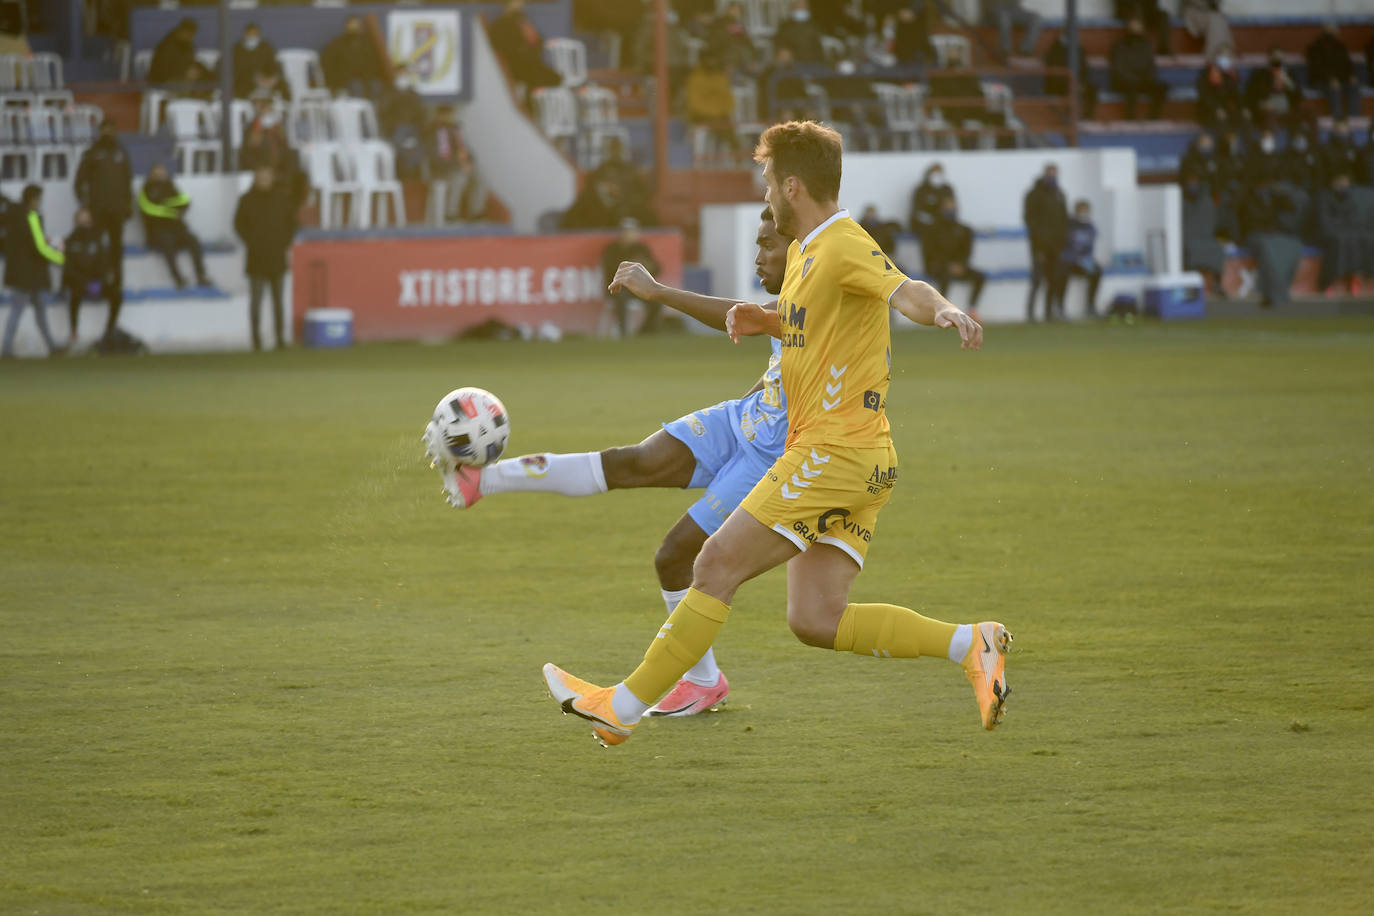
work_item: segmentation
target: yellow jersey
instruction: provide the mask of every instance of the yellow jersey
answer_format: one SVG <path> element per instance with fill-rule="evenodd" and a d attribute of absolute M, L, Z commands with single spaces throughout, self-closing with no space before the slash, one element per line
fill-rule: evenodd
<path fill-rule="evenodd" d="M 889 298 L 908 279 L 845 210 L 840 210 L 801 241 L 794 240 L 789 248 L 783 284 L 778 299 L 782 349 L 781 370 L 783 390 L 787 392 L 789 431 L 786 446 L 819 445 L 858 448 L 883 446 L 890 442 L 890 428 L 884 411 L 890 380 L 890 337 Z"/>

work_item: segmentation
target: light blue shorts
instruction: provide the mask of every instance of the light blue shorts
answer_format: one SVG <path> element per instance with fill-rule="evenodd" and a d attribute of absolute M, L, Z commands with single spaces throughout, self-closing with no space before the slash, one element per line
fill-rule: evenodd
<path fill-rule="evenodd" d="M 779 457 L 780 451 L 766 450 L 747 443 L 740 434 L 738 401 L 729 401 L 692 413 L 662 426 L 668 433 L 684 443 L 692 452 L 696 460 L 696 468 L 688 488 L 705 488 L 705 494 L 689 508 L 687 514 L 708 535 L 713 534 Z"/>

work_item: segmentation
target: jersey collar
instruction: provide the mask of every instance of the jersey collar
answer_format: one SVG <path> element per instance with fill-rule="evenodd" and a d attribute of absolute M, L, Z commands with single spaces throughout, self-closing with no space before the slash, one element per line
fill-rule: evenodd
<path fill-rule="evenodd" d="M 808 234 L 800 243 L 799 251 L 804 251 L 805 247 L 821 233 L 825 229 L 831 224 L 838 220 L 849 216 L 847 209 L 842 208 L 825 220 Z"/>

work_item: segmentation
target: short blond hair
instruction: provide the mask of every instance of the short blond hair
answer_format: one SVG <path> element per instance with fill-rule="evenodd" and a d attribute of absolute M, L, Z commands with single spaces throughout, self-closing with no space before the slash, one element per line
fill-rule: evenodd
<path fill-rule="evenodd" d="M 803 184 L 812 198 L 817 201 L 837 201 L 841 179 L 843 143 L 841 135 L 833 129 L 814 121 L 792 121 L 774 125 L 763 132 L 754 153 L 754 161 L 761 163 L 771 159 L 774 174 L 780 182 L 789 177 L 795 177 Z"/>

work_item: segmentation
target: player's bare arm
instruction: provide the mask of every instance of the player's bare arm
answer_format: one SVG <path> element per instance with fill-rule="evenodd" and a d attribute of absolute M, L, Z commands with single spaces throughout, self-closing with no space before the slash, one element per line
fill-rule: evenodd
<path fill-rule="evenodd" d="M 624 290 L 645 301 L 656 302 L 681 312 L 718 330 L 725 330 L 725 316 L 736 300 L 708 296 L 668 286 L 656 280 L 644 266 L 636 262 L 621 262 L 608 290 L 611 294 Z"/>
<path fill-rule="evenodd" d="M 951 303 L 932 286 L 922 281 L 907 279 L 891 297 L 890 302 L 901 314 L 918 324 L 943 328 L 956 328 L 960 336 L 962 349 L 981 349 L 983 335 L 982 328 L 974 319 Z"/>
<path fill-rule="evenodd" d="M 738 344 L 740 337 L 764 334 L 781 339 L 781 322 L 775 306 L 766 307 L 746 302 L 737 302 L 728 310 L 724 328 L 734 342 Z"/>

